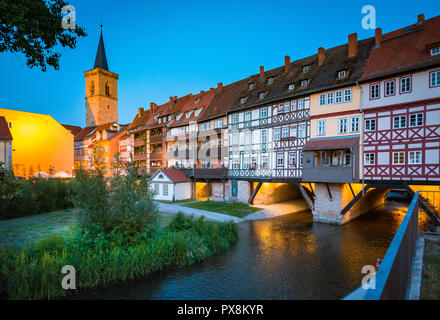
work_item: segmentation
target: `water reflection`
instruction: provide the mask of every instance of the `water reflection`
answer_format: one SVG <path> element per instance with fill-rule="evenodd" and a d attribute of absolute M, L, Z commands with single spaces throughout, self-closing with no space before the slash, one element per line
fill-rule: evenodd
<path fill-rule="evenodd" d="M 376 265 L 377 258 L 383 257 L 406 211 L 407 205 L 393 202 L 364 215 L 344 226 L 336 226 L 313 222 L 311 212 L 296 213 L 270 220 L 249 222 L 239 225 L 239 241 L 228 251 L 210 258 L 198 264 L 184 268 L 157 273 L 145 279 L 131 281 L 108 288 L 103 288 L 85 291 L 79 298 L 88 299 L 100 298 L 105 299 L 340 299 L 360 285 L 362 277 L 361 270 L 365 264 Z M 423 213 L 421 220 L 422 227 L 426 224 L 427 218 Z"/>

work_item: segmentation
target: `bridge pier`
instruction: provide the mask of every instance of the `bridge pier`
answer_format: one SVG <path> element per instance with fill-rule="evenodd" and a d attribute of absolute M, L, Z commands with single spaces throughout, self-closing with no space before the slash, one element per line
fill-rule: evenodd
<path fill-rule="evenodd" d="M 320 222 L 340 224 L 344 224 L 373 209 L 380 205 L 384 204 L 386 195 L 389 191 L 389 189 L 378 189 L 372 188 L 368 190 L 349 208 L 345 214 L 340 214 L 355 197 L 353 195 L 358 195 L 362 190 L 362 184 L 350 184 L 326 183 L 315 183 L 315 193 L 316 197 L 315 202 L 314 209 L 312 210 L 314 221 Z"/>

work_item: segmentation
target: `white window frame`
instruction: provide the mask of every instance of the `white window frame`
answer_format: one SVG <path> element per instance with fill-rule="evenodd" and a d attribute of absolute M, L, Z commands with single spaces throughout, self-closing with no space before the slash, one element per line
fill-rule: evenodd
<path fill-rule="evenodd" d="M 394 78 L 393 80 L 391 80 L 385 81 L 384 86 L 384 95 L 385 97 L 394 96 L 396 91 L 396 83 Z"/>
<path fill-rule="evenodd" d="M 268 134 L 267 130 L 263 129 L 265 130 L 261 130 L 261 143 L 267 143 L 268 138 Z"/>
<path fill-rule="evenodd" d="M 344 134 L 348 133 L 348 118 L 346 117 L 342 118 L 339 118 L 338 121 L 338 134 Z"/>
<path fill-rule="evenodd" d="M 169 195 L 168 188 L 169 190 L 168 185 L 169 184 L 164 184 L 166 183 L 162 184 L 163 188 L 162 186 L 162 194 L 163 196 L 167 196 Z"/>
<path fill-rule="evenodd" d="M 251 121 L 251 111 L 246 111 L 244 114 L 244 120 L 247 121 Z"/>
<path fill-rule="evenodd" d="M 375 153 L 366 153 L 365 156 L 365 162 L 364 160 L 365 165 L 375 165 L 375 160 L 376 156 Z"/>
<path fill-rule="evenodd" d="M 338 78 L 341 79 L 346 77 L 346 71 L 344 70 L 340 71 L 338 73 Z"/>
<path fill-rule="evenodd" d="M 318 120 L 317 125 L 317 135 L 320 136 L 325 136 L 326 132 L 326 120 Z"/>
<path fill-rule="evenodd" d="M 405 165 L 405 152 L 403 151 L 399 151 L 397 152 L 393 152 L 392 157 L 392 164 L 395 165 Z M 398 155 L 398 161 L 396 164 L 395 159 L 395 155 Z M 400 161 L 403 160 L 402 162 Z"/>
<path fill-rule="evenodd" d="M 406 77 L 404 77 L 400 78 L 400 94 L 404 94 L 409 93 L 412 91 L 412 77 L 408 76 Z M 407 79 L 408 81 L 408 82 L 406 81 Z M 409 86 L 406 85 L 409 84 Z"/>
<path fill-rule="evenodd" d="M 343 103 L 343 91 L 336 91 L 335 94 L 335 103 L 338 104 Z"/>
<path fill-rule="evenodd" d="M 359 132 L 360 132 L 360 116 L 350 117 L 350 132 L 354 133 Z"/>
<path fill-rule="evenodd" d="M 414 114 L 410 114 L 409 117 L 409 127 L 419 127 L 424 125 L 424 114 L 422 113 L 418 113 Z M 413 126 L 412 122 L 413 124 L 412 118 L 415 117 L 414 122 L 415 120 L 415 124 Z M 417 124 L 420 122 L 417 120 L 421 120 L 421 124 Z"/>
<path fill-rule="evenodd" d="M 431 56 L 439 55 L 440 53 L 440 46 L 436 46 L 438 47 L 431 48 L 430 52 Z"/>
<path fill-rule="evenodd" d="M 380 83 L 375 83 L 370 85 L 370 100 L 380 99 Z"/>
<path fill-rule="evenodd" d="M 327 103 L 328 105 L 333 104 L 334 104 L 334 93 L 332 92 L 330 93 L 328 93 L 327 96 Z"/>
<path fill-rule="evenodd" d="M 260 118 L 267 118 L 268 116 L 268 108 L 266 107 L 264 107 L 260 109 Z"/>
<path fill-rule="evenodd" d="M 430 73 L 430 86 L 431 88 L 438 87 L 440 86 L 440 70 L 438 70 Z"/>
<path fill-rule="evenodd" d="M 408 164 L 413 165 L 414 165 L 422 164 L 422 151 L 409 151 L 408 154 Z M 418 158 L 417 156 L 418 154 Z M 417 160 L 419 161 L 416 161 Z"/>
<path fill-rule="evenodd" d="M 352 100 L 352 90 L 351 88 L 349 89 L 345 89 L 344 92 L 344 103 L 351 102 Z"/>
<path fill-rule="evenodd" d="M 240 114 L 236 113 L 232 115 L 232 123 L 238 123 L 239 121 L 239 115 Z"/>
<path fill-rule="evenodd" d="M 371 132 L 376 131 L 376 119 L 366 119 L 365 122 L 365 132 Z M 372 130 L 372 124 L 374 124 L 374 128 Z"/>
<path fill-rule="evenodd" d="M 279 141 L 281 137 L 281 129 L 279 128 L 275 128 L 274 131 L 274 139 L 275 141 Z"/>
<path fill-rule="evenodd" d="M 406 115 L 403 115 L 399 116 L 394 116 L 393 119 L 393 129 L 402 129 L 407 127 L 407 122 Z M 396 126 L 396 120 L 398 121 Z"/>
<path fill-rule="evenodd" d="M 284 153 L 277 153 L 276 156 L 276 166 L 279 167 L 284 167 Z"/>
<path fill-rule="evenodd" d="M 282 127 L 282 129 L 281 138 L 284 139 L 289 137 L 289 127 Z"/>
<path fill-rule="evenodd" d="M 327 100 L 326 98 L 326 94 L 320 94 L 319 99 L 319 105 L 322 106 L 326 105 Z"/>
<path fill-rule="evenodd" d="M 306 125 L 299 125 L 298 128 L 298 138 L 306 138 L 307 134 L 307 129 Z"/>

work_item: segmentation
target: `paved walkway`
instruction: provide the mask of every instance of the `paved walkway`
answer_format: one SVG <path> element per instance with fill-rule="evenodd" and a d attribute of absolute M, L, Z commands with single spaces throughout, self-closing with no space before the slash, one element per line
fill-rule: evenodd
<path fill-rule="evenodd" d="M 245 217 L 246 220 L 257 220 L 268 219 L 292 213 L 304 211 L 309 209 L 305 200 L 303 199 L 297 199 L 299 200 L 294 200 L 278 203 L 267 205 L 255 205 L 255 207 L 262 208 L 263 210 L 253 213 Z"/>
<path fill-rule="evenodd" d="M 196 219 L 202 216 L 205 216 L 207 220 L 221 222 L 234 221 L 232 222 L 237 223 L 245 221 L 244 219 L 232 216 L 214 212 L 196 209 L 179 205 L 177 204 L 172 204 L 157 202 L 159 211 L 172 214 L 176 214 L 181 210 L 185 215 L 189 216 L 193 215 Z"/>

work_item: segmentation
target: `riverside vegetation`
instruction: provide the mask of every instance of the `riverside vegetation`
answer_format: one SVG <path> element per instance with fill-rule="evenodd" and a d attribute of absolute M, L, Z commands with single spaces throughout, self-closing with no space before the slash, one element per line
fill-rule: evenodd
<path fill-rule="evenodd" d="M 62 266 L 71 265 L 76 268 L 76 288 L 79 289 L 110 285 L 115 282 L 142 277 L 162 269 L 193 264 L 227 248 L 237 240 L 237 229 L 234 223 L 215 223 L 206 221 L 202 218 L 195 220 L 180 213 L 176 215 L 166 228 L 158 228 L 158 210 L 149 190 L 148 178 L 144 175 L 139 179 L 136 173 L 138 169 L 131 165 L 125 169 L 123 175 L 117 172 L 113 178 L 107 180 L 99 168 L 88 171 L 79 170 L 71 184 L 69 199 L 77 210 L 78 216 L 78 226 L 70 231 L 67 236 L 50 235 L 35 243 L 24 247 L 10 247 L 0 248 L 0 294 L 10 299 L 50 299 L 64 297 L 77 291 L 62 289 L 61 282 L 64 276 L 61 272 Z"/>

